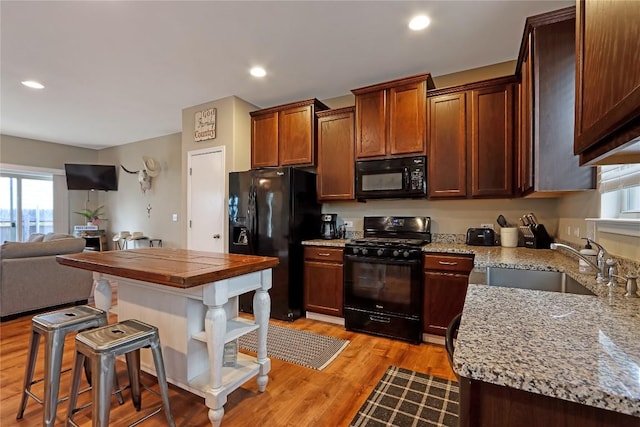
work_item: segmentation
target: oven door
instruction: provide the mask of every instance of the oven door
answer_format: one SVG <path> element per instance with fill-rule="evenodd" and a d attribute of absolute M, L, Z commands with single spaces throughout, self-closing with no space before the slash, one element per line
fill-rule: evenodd
<path fill-rule="evenodd" d="M 421 259 L 407 260 L 372 258 L 353 255 L 345 255 L 344 291 L 344 305 L 351 308 L 413 316 L 420 316 L 422 309 L 422 263 Z"/>

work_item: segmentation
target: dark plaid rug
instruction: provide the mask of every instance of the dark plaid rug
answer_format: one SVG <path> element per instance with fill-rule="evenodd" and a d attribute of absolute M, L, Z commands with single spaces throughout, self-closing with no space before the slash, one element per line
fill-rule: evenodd
<path fill-rule="evenodd" d="M 394 366 L 390 366 L 376 386 L 351 423 L 349 427 L 371 427 L 394 426 L 400 427 L 443 426 L 458 426 L 458 416 L 459 389 L 458 382 L 447 380 Z"/>

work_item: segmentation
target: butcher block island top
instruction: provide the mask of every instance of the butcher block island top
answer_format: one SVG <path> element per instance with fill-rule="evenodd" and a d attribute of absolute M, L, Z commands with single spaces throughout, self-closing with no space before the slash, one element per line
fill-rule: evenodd
<path fill-rule="evenodd" d="M 60 264 L 112 275 L 180 288 L 189 288 L 241 275 L 275 267 L 279 262 L 278 258 L 272 257 L 252 256 L 166 248 L 142 248 L 121 251 L 87 252 L 65 255 L 57 255 L 56 260 Z"/>

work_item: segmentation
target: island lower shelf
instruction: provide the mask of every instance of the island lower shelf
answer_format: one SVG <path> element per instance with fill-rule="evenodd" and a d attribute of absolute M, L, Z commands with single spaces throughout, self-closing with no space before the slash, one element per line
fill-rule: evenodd
<path fill-rule="evenodd" d="M 234 340 L 246 334 L 258 329 L 259 325 L 252 321 L 247 319 L 236 317 L 238 318 L 231 319 L 227 321 L 227 327 L 224 340 L 225 344 Z M 205 330 L 192 334 L 193 339 L 206 343 L 207 342 Z"/>
<path fill-rule="evenodd" d="M 255 356 L 246 355 L 242 353 L 238 353 L 238 357 L 235 367 L 222 367 L 222 390 L 210 390 L 213 395 L 228 394 L 250 379 L 258 374 L 261 366 L 256 360 Z M 204 397 L 205 395 L 204 391 L 208 389 L 210 381 L 210 371 L 206 371 L 191 380 L 188 385 L 192 389 L 194 393 Z"/>

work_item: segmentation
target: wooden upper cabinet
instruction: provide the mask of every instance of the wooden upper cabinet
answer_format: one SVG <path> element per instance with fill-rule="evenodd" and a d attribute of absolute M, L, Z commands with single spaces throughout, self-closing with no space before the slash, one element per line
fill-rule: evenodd
<path fill-rule="evenodd" d="M 575 6 L 527 18 L 516 73 L 520 78 L 518 109 L 519 113 L 517 131 L 519 137 L 517 154 L 518 174 L 518 194 L 527 197 L 557 197 L 569 192 L 586 190 L 595 188 L 595 171 L 588 167 L 580 167 L 579 157 L 573 154 L 575 89 Z"/>
<path fill-rule="evenodd" d="M 354 200 L 355 196 L 354 146 L 355 140 L 355 107 L 348 107 L 340 109 L 322 111 L 317 113 L 318 119 L 318 156 L 317 179 L 317 194 L 318 200 Z"/>
<path fill-rule="evenodd" d="M 521 68 L 521 78 L 518 86 L 517 107 L 517 132 L 516 169 L 517 177 L 516 190 L 520 196 L 533 190 L 533 138 L 532 134 L 533 118 L 533 105 L 532 107 L 533 96 L 532 69 L 533 63 L 530 46 L 531 46 L 531 34 L 527 37 Z"/>
<path fill-rule="evenodd" d="M 313 114 L 313 108 L 309 105 L 287 109 L 279 112 L 278 122 L 279 128 L 279 162 L 281 166 L 290 165 L 313 164 L 315 147 L 313 134 L 315 130 Z"/>
<path fill-rule="evenodd" d="M 426 155 L 426 90 L 434 88 L 430 74 L 423 74 L 352 90 L 355 96 L 356 118 L 356 159 L 387 157 L 401 155 Z"/>
<path fill-rule="evenodd" d="M 576 154 L 580 154 L 580 162 L 589 164 L 615 162 L 640 162 L 640 58 L 640 6 L 636 0 L 578 0 L 576 11 L 576 57 L 577 61 L 575 105 L 575 136 L 574 149 Z M 614 160 L 614 156 L 625 155 L 620 149 L 627 150 L 634 147 L 638 149 L 628 157 Z"/>
<path fill-rule="evenodd" d="M 471 145 L 471 196 L 509 197 L 513 195 L 514 104 L 514 84 L 471 90 Z"/>
<path fill-rule="evenodd" d="M 328 109 L 326 105 L 315 99 L 307 100 L 251 112 L 252 123 L 251 168 L 282 166 L 315 166 L 317 149 L 316 142 L 316 112 Z"/>
<path fill-rule="evenodd" d="M 467 164 L 466 159 L 467 155 L 466 106 L 466 92 L 429 97 L 428 120 L 429 139 L 428 170 L 428 196 L 432 198 L 443 197 L 467 197 Z"/>
<path fill-rule="evenodd" d="M 356 115 L 356 158 L 362 158 L 384 156 L 386 153 L 386 90 L 375 91 L 356 95 L 355 103 Z"/>
<path fill-rule="evenodd" d="M 388 151 L 391 155 L 412 154 L 424 154 L 426 150 L 426 81 L 417 82 L 390 88 L 388 103 L 389 115 L 388 122 L 389 130 Z"/>
<path fill-rule="evenodd" d="M 251 168 L 278 166 L 278 112 L 268 112 L 263 114 L 252 114 L 251 145 Z"/>
<path fill-rule="evenodd" d="M 514 146 L 514 128 L 515 116 L 514 101 L 516 80 L 514 75 L 456 86 L 428 91 L 429 109 L 429 118 L 428 193 L 430 198 L 457 197 L 481 197 L 507 198 L 513 196 Z"/>

